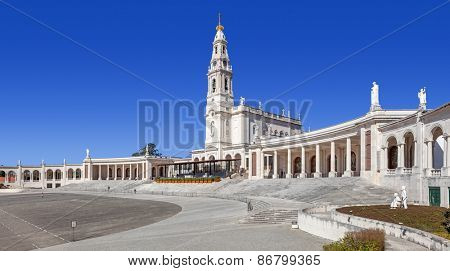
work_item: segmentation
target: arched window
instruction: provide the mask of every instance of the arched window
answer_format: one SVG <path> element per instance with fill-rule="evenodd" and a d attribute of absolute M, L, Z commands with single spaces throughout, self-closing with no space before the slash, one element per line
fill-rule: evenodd
<path fill-rule="evenodd" d="M 228 87 L 228 79 L 226 76 L 224 83 L 225 81 L 224 85 L 225 83 L 225 89 L 227 92 L 229 88 Z"/>
<path fill-rule="evenodd" d="M 23 177 L 24 181 L 29 182 L 31 179 L 31 175 L 30 171 L 26 170 L 25 170 L 23 174 Z"/>
<path fill-rule="evenodd" d="M 118 168 L 117 171 L 117 178 L 121 178 L 122 176 L 122 172 L 121 168 Z"/>
<path fill-rule="evenodd" d="M 53 171 L 51 170 L 47 170 L 47 180 L 52 180 L 53 178 Z"/>
<path fill-rule="evenodd" d="M 40 179 L 40 174 L 38 170 L 34 170 L 33 173 L 33 181 L 39 181 Z"/>
<path fill-rule="evenodd" d="M 214 47 L 215 54 L 219 53 L 218 52 L 217 46 Z"/>
<path fill-rule="evenodd" d="M 125 173 L 125 177 L 128 178 L 130 177 L 130 168 L 126 168 Z"/>
<path fill-rule="evenodd" d="M 69 169 L 68 172 L 68 179 L 71 180 L 72 180 L 74 176 L 74 172 L 73 169 Z"/>
<path fill-rule="evenodd" d="M 212 89 L 214 93 L 216 89 L 216 79 L 214 79 L 216 78 L 212 79 Z"/>
<path fill-rule="evenodd" d="M 76 169 L 75 173 L 75 177 L 77 180 L 81 179 L 81 174 L 82 176 L 81 171 L 81 169 Z"/>
<path fill-rule="evenodd" d="M 10 183 L 14 183 L 16 180 L 16 173 L 12 171 L 11 170 L 8 174 L 8 182 Z"/>
<path fill-rule="evenodd" d="M 225 50 L 226 50 L 225 46 L 222 46 L 222 53 L 225 54 Z"/>
<path fill-rule="evenodd" d="M 62 178 L 61 169 L 60 171 L 59 169 L 55 171 L 55 179 L 57 180 L 61 180 Z"/>

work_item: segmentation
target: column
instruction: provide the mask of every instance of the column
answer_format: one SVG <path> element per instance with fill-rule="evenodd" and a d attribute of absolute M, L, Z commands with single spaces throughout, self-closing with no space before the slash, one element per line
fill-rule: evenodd
<path fill-rule="evenodd" d="M 441 171 L 441 175 L 444 176 L 450 176 L 450 168 L 449 163 L 450 165 L 449 144 L 449 135 L 444 135 L 444 141 L 443 160 L 443 167 Z"/>
<path fill-rule="evenodd" d="M 427 168 L 430 173 L 432 172 L 429 170 L 433 169 L 433 140 L 432 142 L 431 140 L 427 142 Z"/>
<path fill-rule="evenodd" d="M 351 140 L 349 136 L 346 140 L 346 169 L 344 173 L 344 176 L 349 177 L 353 176 L 352 175 L 351 164 Z"/>
<path fill-rule="evenodd" d="M 371 158 L 370 160 L 371 164 L 371 170 L 372 174 L 376 174 L 377 172 L 377 156 L 378 136 L 378 126 L 377 124 L 373 124 L 372 126 L 371 124 L 371 133 L 370 131 L 371 138 Z"/>
<path fill-rule="evenodd" d="M 274 166 L 273 173 L 273 177 L 274 179 L 279 177 L 278 174 L 278 153 L 276 149 L 274 152 L 273 160 Z"/>
<path fill-rule="evenodd" d="M 316 170 L 313 174 L 315 179 L 321 177 L 320 167 L 321 165 L 320 160 L 321 162 L 320 155 L 320 145 L 318 144 L 317 143 L 315 147 L 316 149 L 316 155 L 315 159 L 316 163 Z"/>
<path fill-rule="evenodd" d="M 135 179 L 139 180 L 140 170 L 139 164 L 140 165 L 138 162 L 136 165 L 137 171 L 136 169 L 137 174 L 136 172 L 137 176 L 135 176 Z"/>
<path fill-rule="evenodd" d="M 335 142 L 333 141 L 331 142 L 330 151 L 330 168 L 329 177 L 335 177 L 337 176 L 335 166 Z"/>
<path fill-rule="evenodd" d="M 403 173 L 404 163 L 404 148 L 405 144 L 403 143 L 399 143 L 397 146 L 398 150 L 397 159 L 397 167 L 396 172 L 397 174 L 401 174 Z"/>
<path fill-rule="evenodd" d="M 101 180 L 102 179 L 101 172 L 101 165 L 98 165 L 98 173 L 99 177 L 98 175 L 98 180 Z"/>
<path fill-rule="evenodd" d="M 266 177 L 263 175 L 265 175 L 264 164 L 265 166 L 264 161 L 264 152 L 261 150 L 259 154 L 260 156 L 259 160 L 260 164 L 260 177 L 262 178 Z"/>
<path fill-rule="evenodd" d="M 110 180 L 109 172 L 109 168 L 110 168 L 109 164 L 106 165 L 106 170 L 107 178 L 105 179 Z"/>
<path fill-rule="evenodd" d="M 384 175 L 384 172 L 386 168 L 385 155 L 386 149 L 383 145 L 381 148 L 380 155 L 380 173 L 381 171 Z"/>
<path fill-rule="evenodd" d="M 288 149 L 287 158 L 287 171 L 286 178 L 292 178 L 292 151 L 289 147 Z"/>
<path fill-rule="evenodd" d="M 306 159 L 305 148 L 303 145 L 301 148 L 301 171 L 300 178 L 306 178 Z"/>
<path fill-rule="evenodd" d="M 364 172 L 366 169 L 366 131 L 364 127 L 360 129 L 360 172 Z"/>

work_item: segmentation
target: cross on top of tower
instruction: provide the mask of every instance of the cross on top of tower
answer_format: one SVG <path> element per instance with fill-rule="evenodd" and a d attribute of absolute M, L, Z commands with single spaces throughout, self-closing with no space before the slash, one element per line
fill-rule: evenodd
<path fill-rule="evenodd" d="M 218 16 L 218 24 L 216 28 L 217 31 L 221 30 L 220 31 L 224 30 L 224 28 L 221 24 L 221 14 L 219 11 Z"/>

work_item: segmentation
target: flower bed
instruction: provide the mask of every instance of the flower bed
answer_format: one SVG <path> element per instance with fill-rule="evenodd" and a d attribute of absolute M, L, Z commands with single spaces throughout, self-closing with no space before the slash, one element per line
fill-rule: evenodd
<path fill-rule="evenodd" d="M 209 183 L 220 182 L 222 178 L 215 176 L 212 177 L 208 177 L 190 178 L 158 178 L 154 181 L 156 181 L 156 183 L 176 183 L 174 184 L 187 183 L 192 184 L 194 183 L 198 184 L 203 183 Z"/>

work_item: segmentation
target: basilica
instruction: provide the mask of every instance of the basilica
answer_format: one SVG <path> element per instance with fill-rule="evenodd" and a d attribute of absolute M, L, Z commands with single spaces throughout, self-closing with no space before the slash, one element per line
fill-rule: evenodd
<path fill-rule="evenodd" d="M 212 173 L 217 161 L 225 161 L 229 177 L 238 176 L 245 179 L 310 178 L 312 182 L 317 178 L 333 178 L 338 182 L 339 178 L 358 177 L 378 185 L 398 189 L 407 185 L 411 200 L 417 203 L 449 207 L 450 196 L 450 156 L 449 145 L 450 123 L 450 102 L 434 109 L 427 108 L 425 87 L 418 91 L 417 109 L 391 110 L 379 104 L 380 86 L 374 81 L 367 92 L 371 101 L 366 114 L 336 125 L 312 131 L 303 131 L 301 120 L 284 111 L 280 114 L 266 112 L 261 105 L 256 107 L 248 105 L 242 96 L 236 105 L 233 89 L 233 72 L 223 26 L 219 22 L 212 45 L 212 54 L 207 73 L 206 135 L 204 149 L 193 150 L 189 159 L 179 159 L 167 157 L 154 157 L 147 154 L 142 156 L 118 158 L 92 158 L 88 150 L 84 160 L 79 164 L 48 165 L 43 162 L 39 165 L 32 166 L 22 165 L 0 167 L 0 184 L 29 188 L 53 188 L 76 182 L 95 180 L 150 180 L 156 177 L 174 176 L 178 177 Z M 199 165 L 207 164 L 207 170 L 199 170 Z M 183 169 L 190 174 L 180 174 Z"/>

